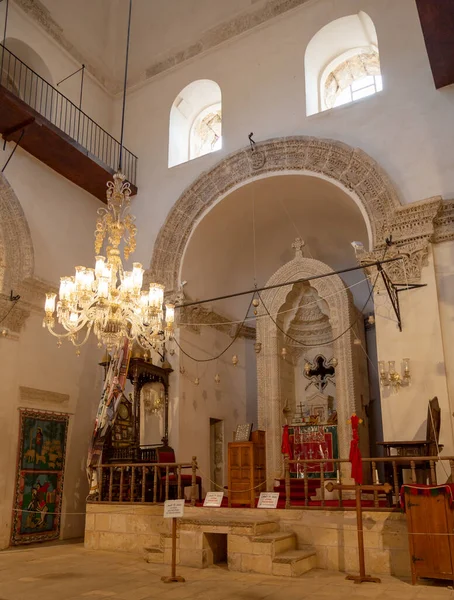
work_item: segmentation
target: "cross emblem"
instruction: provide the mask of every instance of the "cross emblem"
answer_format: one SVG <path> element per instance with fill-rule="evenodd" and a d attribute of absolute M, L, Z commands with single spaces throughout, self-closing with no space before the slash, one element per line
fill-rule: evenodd
<path fill-rule="evenodd" d="M 317 355 L 312 363 L 307 362 L 310 368 L 305 368 L 304 376 L 311 381 L 309 385 L 314 384 L 318 387 L 320 392 L 324 391 L 330 380 L 334 385 L 335 368 L 323 355 Z"/>
<path fill-rule="evenodd" d="M 302 250 L 305 245 L 305 242 L 299 237 L 298 236 L 292 244 L 292 247 L 295 251 L 296 257 L 302 257 Z"/>

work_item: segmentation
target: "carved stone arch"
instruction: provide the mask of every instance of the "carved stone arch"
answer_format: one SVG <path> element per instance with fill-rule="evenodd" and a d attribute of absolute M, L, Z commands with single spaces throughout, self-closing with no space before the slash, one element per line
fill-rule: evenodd
<path fill-rule="evenodd" d="M 356 388 L 353 361 L 353 351 L 354 335 L 351 326 L 355 319 L 356 313 L 351 294 L 340 277 L 336 275 L 331 276 L 312 280 L 310 284 L 327 303 L 329 310 L 329 320 L 332 330 L 333 352 L 338 362 L 336 369 L 336 400 L 338 419 L 339 456 L 344 457 L 348 456 L 351 436 L 347 422 L 353 412 L 361 412 L 361 399 Z M 260 428 L 266 431 L 267 470 L 270 478 L 282 476 L 281 436 L 284 420 L 282 411 L 284 407 L 280 391 L 280 373 L 281 349 L 278 345 L 280 332 L 270 319 L 260 317 L 257 321 L 257 341 L 263 345 L 261 351 L 257 356 L 258 406 L 258 423 Z M 318 260 L 303 257 L 297 250 L 296 257 L 278 270 L 268 281 L 266 286 L 278 285 L 303 278 L 333 273 L 332 269 Z M 262 293 L 262 301 L 270 315 L 278 314 L 292 290 L 293 285 L 285 285 Z"/>
<path fill-rule="evenodd" d="M 34 267 L 34 253 L 31 235 L 26 218 L 20 203 L 14 191 L 5 176 L 0 173 L 0 293 L 9 294 L 10 290 L 15 288 L 26 279 L 33 277 Z"/>
<path fill-rule="evenodd" d="M 193 230 L 204 215 L 221 199 L 237 188 L 257 178 L 282 174 L 296 173 L 319 176 L 328 180 L 344 190 L 358 205 L 369 229 L 372 249 L 383 245 L 391 227 L 395 213 L 401 205 L 395 189 L 387 176 L 378 164 L 362 150 L 347 145 L 338 141 L 304 136 L 270 139 L 256 144 L 255 149 L 245 148 L 228 156 L 210 170 L 202 174 L 183 193 L 171 209 L 156 239 L 148 277 L 164 284 L 170 295 L 178 290 L 181 265 L 185 249 Z"/>

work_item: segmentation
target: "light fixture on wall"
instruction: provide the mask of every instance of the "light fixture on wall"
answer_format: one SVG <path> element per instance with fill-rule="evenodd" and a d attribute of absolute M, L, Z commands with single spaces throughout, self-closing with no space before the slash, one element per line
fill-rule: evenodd
<path fill-rule="evenodd" d="M 411 383 L 410 364 L 410 359 L 405 357 L 402 361 L 402 369 L 403 373 L 402 375 L 396 370 L 395 361 L 388 361 L 388 369 L 385 368 L 385 361 L 379 361 L 379 366 L 380 384 L 382 388 L 391 387 L 396 393 L 400 388 L 402 386 L 407 386 Z"/>
<path fill-rule="evenodd" d="M 167 304 L 163 313 L 164 287 L 157 283 L 151 283 L 148 290 L 142 290 L 144 268 L 140 263 L 133 263 L 132 270 L 126 271 L 123 266 L 122 253 L 126 261 L 134 251 L 136 246 L 134 217 L 129 213 L 130 201 L 130 185 L 121 171 L 122 163 L 125 104 L 132 1 L 130 0 L 122 117 L 119 165 L 118 171 L 107 184 L 107 208 L 99 208 L 95 234 L 95 268 L 76 266 L 74 277 L 61 277 L 58 302 L 55 293 L 46 293 L 44 325 L 60 341 L 65 338 L 80 347 L 88 340 L 91 330 L 97 336 L 99 346 L 105 345 L 110 353 L 119 347 L 125 338 L 136 342 L 146 350 L 160 346 L 172 335 L 174 320 L 174 305 Z M 66 330 L 61 333 L 55 332 L 55 310 L 57 322 Z M 105 257 L 99 254 L 105 244 Z"/>

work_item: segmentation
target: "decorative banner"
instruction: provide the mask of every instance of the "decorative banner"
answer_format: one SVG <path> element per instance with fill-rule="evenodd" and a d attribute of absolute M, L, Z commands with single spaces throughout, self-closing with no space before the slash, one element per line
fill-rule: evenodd
<path fill-rule="evenodd" d="M 47 412 L 21 408 L 16 489 L 13 510 L 11 545 L 17 545 L 58 539 L 60 534 L 60 517 L 62 498 L 67 431 L 69 418 L 67 414 Z"/>
<path fill-rule="evenodd" d="M 97 476 L 97 468 L 100 463 L 105 439 L 114 419 L 123 396 L 123 391 L 126 383 L 130 357 L 131 353 L 131 346 L 126 338 L 123 345 L 119 348 L 111 359 L 105 380 L 96 418 L 92 439 L 87 458 L 87 475 L 90 487 L 89 497 L 96 497 L 99 492 Z"/>
<path fill-rule="evenodd" d="M 279 496 L 279 492 L 261 492 L 258 503 L 257 508 L 272 509 L 276 509 L 278 504 Z"/>
<path fill-rule="evenodd" d="M 184 511 L 185 499 L 180 499 L 178 500 L 166 500 L 164 504 L 164 518 L 174 518 L 183 517 Z"/>
<path fill-rule="evenodd" d="M 222 503 L 223 497 L 224 499 L 224 492 L 208 492 L 206 495 L 203 506 L 206 507 L 220 507 Z"/>

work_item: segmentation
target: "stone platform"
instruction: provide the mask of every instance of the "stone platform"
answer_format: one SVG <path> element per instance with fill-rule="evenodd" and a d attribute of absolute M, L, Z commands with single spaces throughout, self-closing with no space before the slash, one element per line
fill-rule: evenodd
<path fill-rule="evenodd" d="M 214 564 L 227 562 L 230 570 L 235 571 L 294 577 L 315 568 L 343 571 L 358 571 L 358 559 L 356 517 L 354 512 L 302 509 L 274 510 L 227 508 L 218 509 L 186 506 L 184 517 L 179 520 L 177 543 L 177 561 L 180 565 L 204 568 Z M 148 562 L 170 564 L 171 555 L 170 519 L 163 519 L 163 505 L 88 503 L 87 508 L 85 547 L 92 550 L 113 550 L 143 555 Z M 365 552 L 367 570 L 374 573 L 407 576 L 411 573 L 405 516 L 398 512 L 363 511 Z"/>

